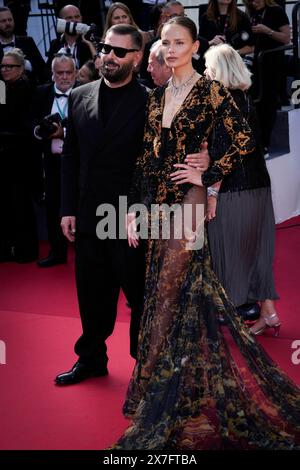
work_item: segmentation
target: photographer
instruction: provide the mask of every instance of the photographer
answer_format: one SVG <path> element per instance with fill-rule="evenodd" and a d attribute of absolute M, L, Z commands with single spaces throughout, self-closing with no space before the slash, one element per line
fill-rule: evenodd
<path fill-rule="evenodd" d="M 48 230 L 48 238 L 50 246 L 49 256 L 37 262 L 40 267 L 49 267 L 67 262 L 67 242 L 61 231 L 60 224 L 60 171 L 61 161 L 60 157 L 62 152 L 65 125 L 68 114 L 68 97 L 75 84 L 77 72 L 73 57 L 63 54 L 59 54 L 53 59 L 52 66 L 52 71 L 54 84 L 49 84 L 38 87 L 34 107 L 34 112 L 35 122 L 39 123 L 34 129 L 34 136 L 41 141 L 43 156 L 43 161 L 45 180 L 45 195 L 46 211 Z"/>
<path fill-rule="evenodd" d="M 91 41 L 87 41 L 83 36 L 84 35 L 73 29 L 70 31 L 66 31 L 58 38 L 51 41 L 49 50 L 47 53 L 47 65 L 49 68 L 56 53 L 64 51 L 65 52 L 71 54 L 75 61 L 77 69 L 81 68 L 84 63 L 93 58 L 96 52 Z M 75 5 L 67 5 L 60 11 L 59 18 L 71 23 L 82 23 L 82 18 L 80 10 Z"/>

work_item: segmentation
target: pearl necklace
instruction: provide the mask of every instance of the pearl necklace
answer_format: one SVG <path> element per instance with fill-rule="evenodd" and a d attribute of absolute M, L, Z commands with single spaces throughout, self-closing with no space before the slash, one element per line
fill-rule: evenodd
<path fill-rule="evenodd" d="M 170 83 L 170 89 L 172 94 L 175 98 L 179 96 L 186 88 L 191 82 L 196 73 L 197 73 L 196 70 L 194 70 L 191 76 L 183 83 L 177 86 L 175 86 L 174 82 L 173 77 L 171 78 Z"/>

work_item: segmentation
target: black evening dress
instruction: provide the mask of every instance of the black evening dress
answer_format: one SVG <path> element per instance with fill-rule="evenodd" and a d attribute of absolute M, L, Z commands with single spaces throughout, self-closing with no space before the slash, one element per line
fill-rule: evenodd
<path fill-rule="evenodd" d="M 294 449 L 300 446 L 300 391 L 268 356 L 243 324 L 212 270 L 206 236 L 194 210 L 190 220 L 195 238 L 171 236 L 167 239 L 149 239 L 148 246 L 144 312 L 141 324 L 137 362 L 131 378 L 123 411 L 132 423 L 112 449 L 129 450 L 248 449 Z M 165 88 L 154 90 L 150 96 L 144 139 L 144 151 L 137 163 L 131 202 L 143 202 L 148 208 L 153 204 L 176 204 L 186 211 L 189 204 L 200 209 L 207 193 L 203 188 L 189 184 L 175 185 L 169 178 L 175 162 L 183 162 L 186 154 L 194 152 L 216 131 L 222 134 L 223 155 L 203 176 L 204 185 L 208 186 L 233 170 L 240 158 L 250 156 L 253 144 L 249 128 L 243 120 L 230 95 L 220 84 L 201 78 L 196 83 L 172 121 L 171 128 L 161 132 Z M 227 330 L 219 325 L 217 319 L 220 312 L 228 322 Z M 163 221 L 165 215 L 163 209 L 158 220 Z M 170 224 L 176 224 L 175 215 Z M 163 146 L 162 134 L 166 135 Z"/>

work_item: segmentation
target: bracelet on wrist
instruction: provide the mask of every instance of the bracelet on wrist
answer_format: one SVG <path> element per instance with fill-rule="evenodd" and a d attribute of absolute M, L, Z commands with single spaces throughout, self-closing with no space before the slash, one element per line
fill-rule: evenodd
<path fill-rule="evenodd" d="M 272 31 L 271 29 L 268 33 L 269 36 L 272 37 L 274 33 L 273 29 Z"/>
<path fill-rule="evenodd" d="M 218 198 L 218 194 L 219 192 L 218 190 L 211 187 L 208 187 L 207 190 L 207 195 L 208 197 L 212 196 L 213 197 Z"/>

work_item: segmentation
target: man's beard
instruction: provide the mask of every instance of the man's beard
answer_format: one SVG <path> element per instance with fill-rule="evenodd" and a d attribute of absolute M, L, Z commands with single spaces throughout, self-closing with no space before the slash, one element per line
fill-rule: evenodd
<path fill-rule="evenodd" d="M 103 63 L 102 63 L 100 67 L 100 71 L 104 78 L 108 80 L 109 82 L 114 83 L 121 82 L 125 80 L 129 77 L 132 72 L 133 68 L 133 63 L 129 63 L 121 65 L 121 66 L 112 61 L 107 61 Z M 111 69 L 112 70 L 106 68 L 106 65 L 112 65 L 116 67 L 117 68 Z"/>
<path fill-rule="evenodd" d="M 0 35 L 4 38 L 9 39 L 13 34 L 13 30 L 11 29 L 9 30 L 0 30 Z"/>

